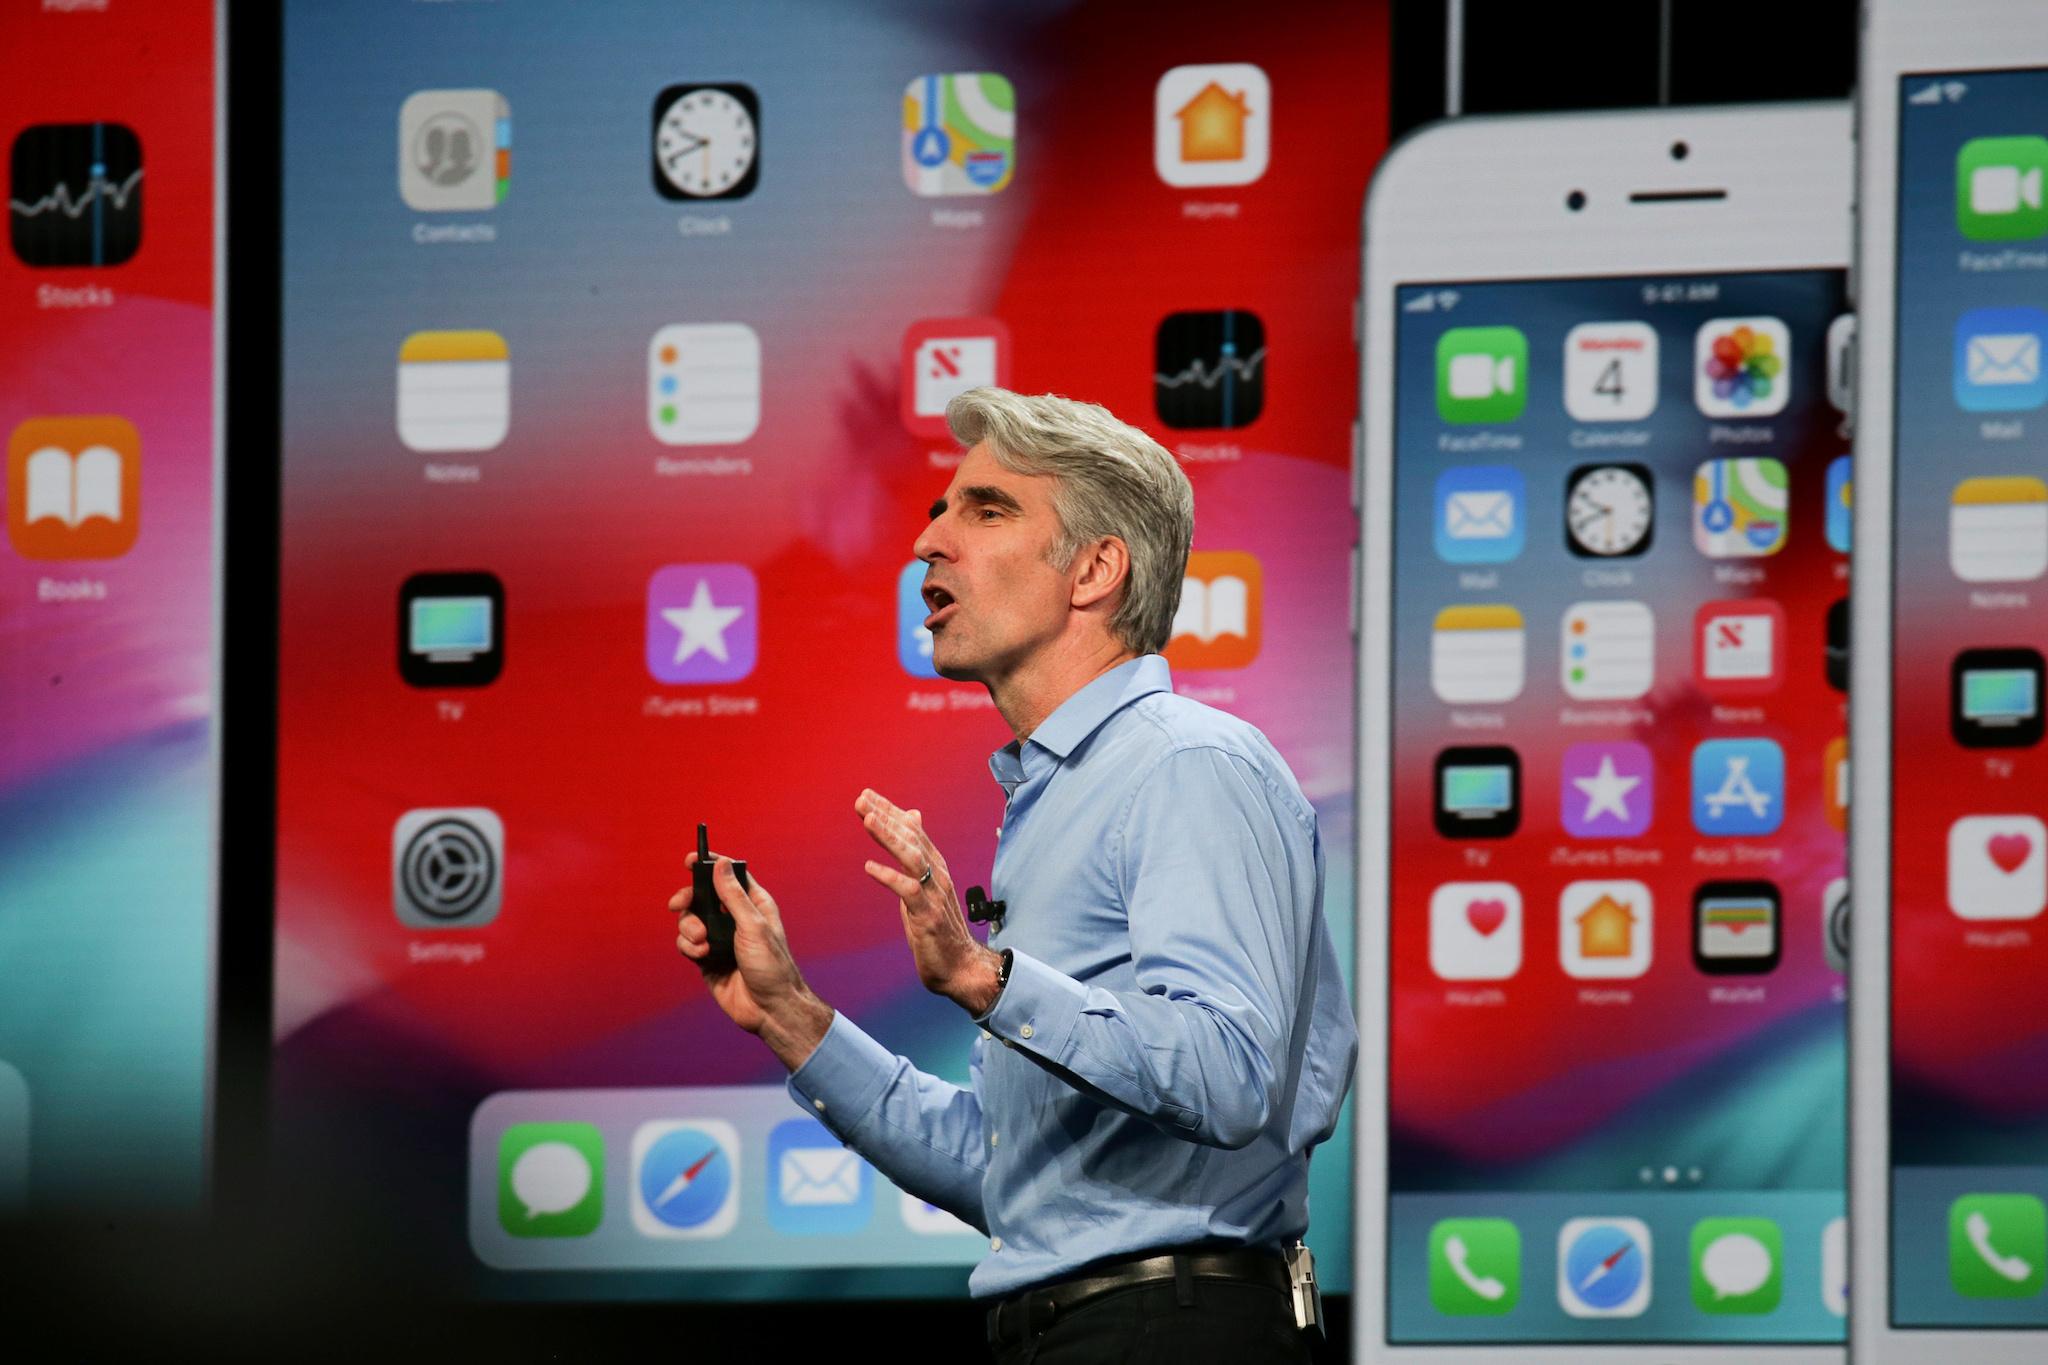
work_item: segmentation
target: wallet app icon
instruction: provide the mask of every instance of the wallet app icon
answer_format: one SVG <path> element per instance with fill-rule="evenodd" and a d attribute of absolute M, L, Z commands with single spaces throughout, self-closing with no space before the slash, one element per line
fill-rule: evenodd
<path fill-rule="evenodd" d="M 874 1203 L 874 1170 L 816 1119 L 805 1118 L 786 1120 L 771 1130 L 768 1145 L 769 1192 L 768 1209 L 770 1222 L 778 1231 L 793 1235 L 837 1235 L 863 1231 L 872 1219 Z"/>
<path fill-rule="evenodd" d="M 2019 411 L 2035 409 L 2048 402 L 2048 376 L 2044 376 L 2042 361 L 2044 341 L 2048 341 L 2048 312 L 2032 307 L 1977 308 L 1963 314 L 1955 327 L 1953 392 L 1959 405 L 1966 411 Z"/>

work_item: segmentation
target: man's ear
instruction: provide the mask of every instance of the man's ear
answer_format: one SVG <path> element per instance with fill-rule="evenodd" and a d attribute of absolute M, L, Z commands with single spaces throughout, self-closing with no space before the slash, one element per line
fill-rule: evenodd
<path fill-rule="evenodd" d="M 1110 536 L 1081 548 L 1076 555 L 1078 573 L 1073 585 L 1070 601 L 1075 608 L 1086 609 L 1110 599 L 1129 578 L 1130 558 L 1127 545 L 1120 537 Z"/>

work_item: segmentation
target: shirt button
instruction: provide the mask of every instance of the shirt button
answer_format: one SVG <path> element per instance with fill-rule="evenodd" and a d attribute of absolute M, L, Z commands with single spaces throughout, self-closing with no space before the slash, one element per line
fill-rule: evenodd
<path fill-rule="evenodd" d="M 1025 1024 L 1020 1029 L 1020 1036 L 1025 1039 L 1029 1039 L 1033 1037 L 1034 1031 L 1031 1025 Z"/>
<path fill-rule="evenodd" d="M 826 1108 L 826 1103 L 823 1099 L 818 1099 L 813 1101 L 815 1109 L 820 1112 L 824 1112 Z"/>
<path fill-rule="evenodd" d="M 998 1236 L 991 1239 L 991 1247 L 992 1251 L 1000 1251 L 1002 1247 L 1002 1239 Z"/>
<path fill-rule="evenodd" d="M 992 1132 L 990 1136 L 990 1144 L 992 1147 L 998 1145 L 999 1141 L 999 1133 Z"/>

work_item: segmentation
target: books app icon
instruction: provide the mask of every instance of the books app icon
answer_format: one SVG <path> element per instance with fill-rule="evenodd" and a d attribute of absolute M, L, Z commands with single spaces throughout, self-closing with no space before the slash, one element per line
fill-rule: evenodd
<path fill-rule="evenodd" d="M 1173 621 L 1165 656 L 1174 669 L 1232 669 L 1245 667 L 1257 657 L 1261 642 L 1262 572 L 1258 559 L 1248 552 L 1193 552 L 1189 557 L 1179 606 Z"/>

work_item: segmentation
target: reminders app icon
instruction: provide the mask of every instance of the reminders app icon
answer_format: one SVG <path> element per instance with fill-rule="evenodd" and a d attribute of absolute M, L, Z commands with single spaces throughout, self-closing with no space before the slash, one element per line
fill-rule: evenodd
<path fill-rule="evenodd" d="M 814 1118 L 786 1120 L 771 1130 L 768 1146 L 770 1193 L 767 1207 L 771 1224 L 779 1231 L 794 1235 L 854 1234 L 866 1228 L 874 1212 L 874 1170 Z"/>

